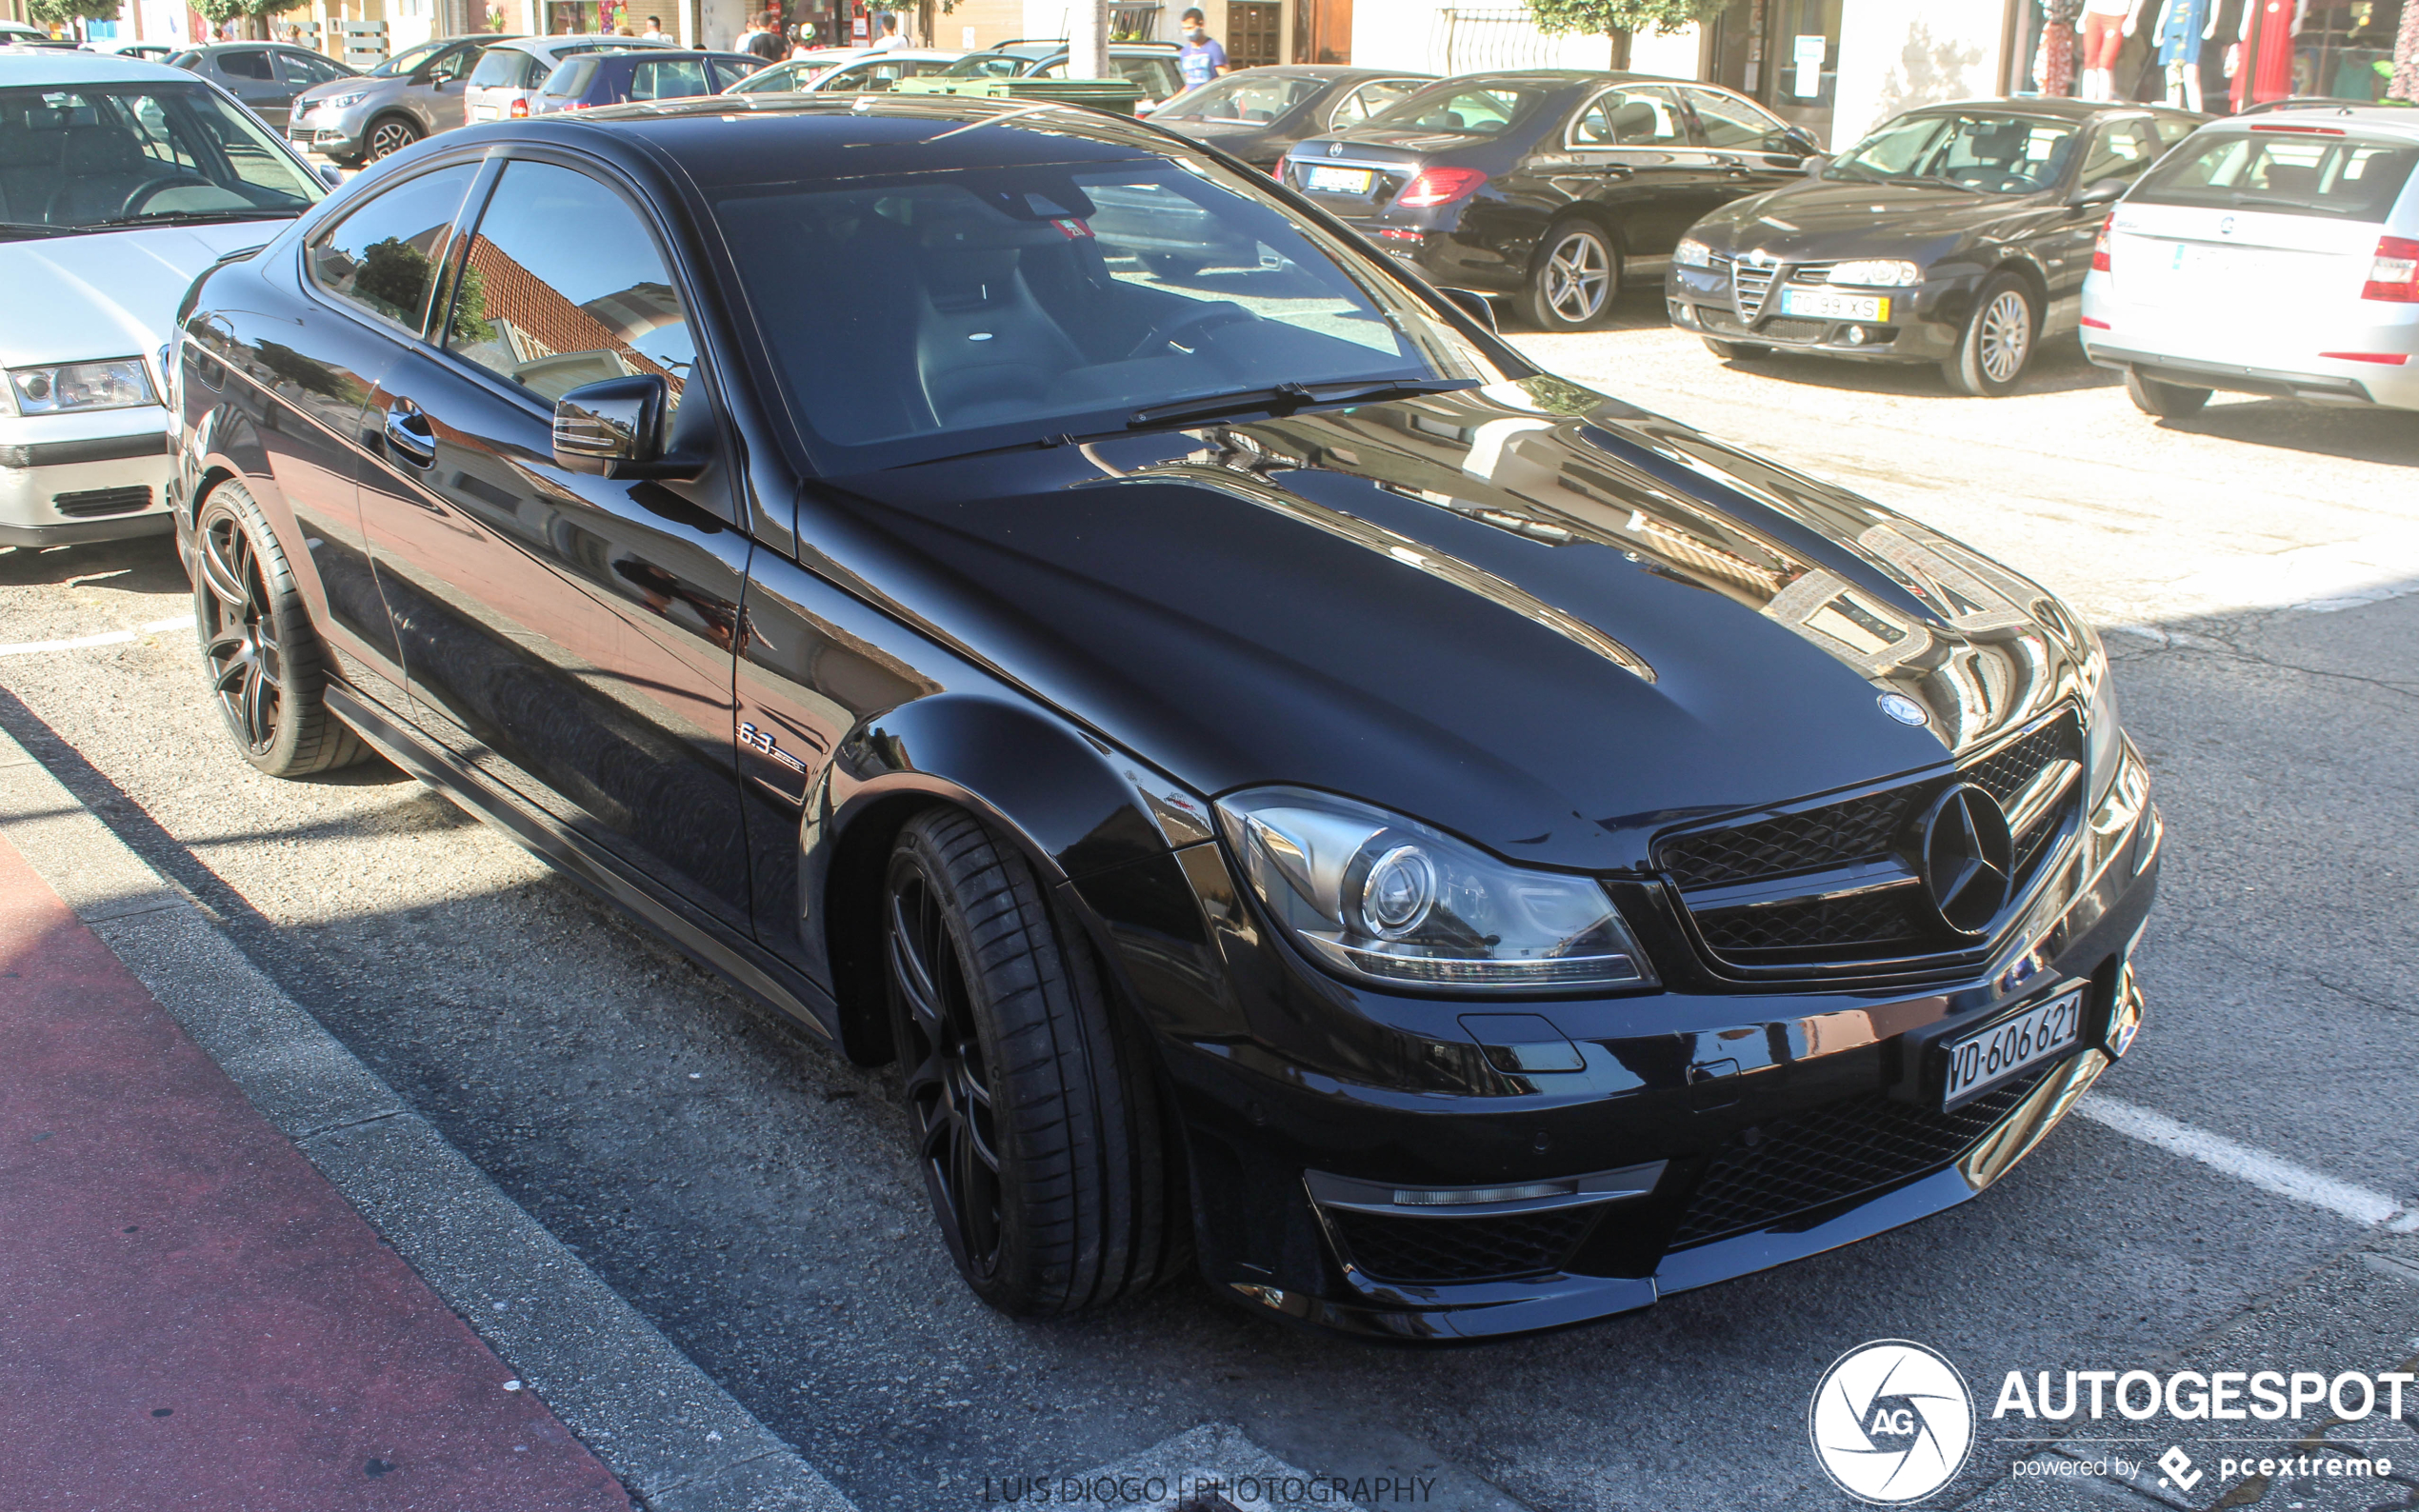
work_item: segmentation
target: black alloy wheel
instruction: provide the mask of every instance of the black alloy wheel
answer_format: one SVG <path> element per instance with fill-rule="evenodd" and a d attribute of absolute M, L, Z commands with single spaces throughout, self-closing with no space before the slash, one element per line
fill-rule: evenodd
<path fill-rule="evenodd" d="M 365 157 L 370 162 L 379 161 L 417 143 L 426 135 L 414 121 L 400 116 L 386 116 L 378 119 L 371 126 L 365 142 Z"/>
<path fill-rule="evenodd" d="M 1707 336 L 1701 338 L 1708 350 L 1716 358 L 1727 363 L 1759 359 L 1771 355 L 1772 348 L 1758 344 L 1729 341 Z"/>
<path fill-rule="evenodd" d="M 327 661 L 278 542 L 256 502 L 237 484 L 228 482 L 210 493 L 195 526 L 193 573 L 197 634 L 217 705 L 231 738 L 250 764 L 270 776 L 296 777 L 351 765 L 369 753 L 357 735 L 323 706 Z"/>
<path fill-rule="evenodd" d="M 1189 1232 L 1163 1131 L 1150 1063 L 1135 1027 L 1107 999 L 1088 941 L 1071 924 L 1062 926 L 1026 859 L 963 810 L 934 807 L 908 823 L 895 843 L 885 882 L 883 922 L 892 1030 L 927 1193 L 957 1267 L 983 1302 L 1011 1315 L 1067 1314 L 1097 1306 L 1163 1280 L 1183 1263 Z"/>
<path fill-rule="evenodd" d="M 1620 254 L 1606 232 L 1590 223 L 1568 220 L 1551 227 L 1544 238 L 1520 298 L 1522 312 L 1529 324 L 1549 332 L 1596 328 L 1609 320 L 1623 280 Z"/>
<path fill-rule="evenodd" d="M 2013 392 L 2033 353 L 2040 332 L 2040 318 L 2030 286 L 2015 274 L 2002 272 L 1985 283 L 1954 353 L 1943 361 L 1944 375 L 1952 388 L 1976 397 L 2003 397 Z"/>
<path fill-rule="evenodd" d="M 2129 368 L 2126 371 L 2125 385 L 2129 399 L 2142 412 L 2164 418 L 2184 418 L 2200 411 L 2213 393 L 2210 388 L 2170 384 L 2145 377 L 2138 370 Z"/>

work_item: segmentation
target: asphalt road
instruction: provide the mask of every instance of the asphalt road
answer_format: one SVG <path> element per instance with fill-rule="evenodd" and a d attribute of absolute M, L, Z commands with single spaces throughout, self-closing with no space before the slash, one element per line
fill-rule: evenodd
<path fill-rule="evenodd" d="M 2078 1117 L 1998 1187 L 1960 1209 L 1858 1246 L 1569 1334 L 1462 1352 L 1387 1352 L 1280 1331 L 1184 1284 L 1090 1321 L 1038 1324 L 996 1318 L 963 1293 L 926 1217 L 890 1086 L 797 1040 L 704 973 L 399 773 L 378 764 L 303 784 L 259 778 L 226 746 L 183 631 L 61 651 L 11 648 L 156 624 L 189 604 L 171 548 L 164 542 L 0 555 L 0 719 L 150 859 L 215 909 L 242 948 L 635 1306 L 866 1509 L 977 1505 L 987 1478 L 1080 1473 L 1208 1422 L 1231 1423 L 1295 1466 L 1349 1474 L 1440 1475 L 1436 1504 L 1569 1509 L 1839 1506 L 1806 1446 L 1807 1395 L 1835 1356 L 1870 1338 L 1911 1338 L 1944 1351 L 1985 1391 L 2009 1369 L 2129 1368 L 2219 1346 L 2266 1319 L 2263 1348 L 2311 1353 L 2307 1368 L 2383 1370 L 2419 1350 L 2419 1310 L 2343 1300 L 2355 1257 L 2419 1245 Z M 1725 369 L 1637 298 L 1623 329 L 1524 342 L 1544 365 L 1902 507 L 2048 582 L 2109 635 L 2126 722 L 2154 765 L 2169 836 L 2162 901 L 2141 952 L 2151 1014 L 2135 1052 L 2102 1084 L 2107 1095 L 2348 1184 L 2419 1204 L 2419 991 L 2411 986 L 2419 826 L 2419 417 L 2222 398 L 2190 423 L 2154 425 L 2065 344 L 2015 399 L 1950 398 L 1930 372 L 1777 360 Z M 2107 1495 L 2009 1481 L 2015 1429 L 1991 1424 L 1948 1502 L 2015 1507 L 2109 1504 Z M 2406 1487 L 2272 1492 L 2269 1505 L 2399 1507 Z"/>

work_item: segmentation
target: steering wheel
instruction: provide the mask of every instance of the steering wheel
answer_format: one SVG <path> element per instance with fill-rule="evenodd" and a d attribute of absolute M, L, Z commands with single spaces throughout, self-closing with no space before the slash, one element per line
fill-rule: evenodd
<path fill-rule="evenodd" d="M 129 193 L 118 211 L 120 217 L 133 217 L 157 194 L 170 189 L 187 187 L 218 188 L 211 181 L 195 174 L 179 172 L 150 180 L 139 185 Z"/>
<path fill-rule="evenodd" d="M 1172 344 L 1176 337 L 1196 328 L 1207 329 L 1221 325 L 1260 320 L 1260 315 L 1232 301 L 1221 300 L 1208 303 L 1174 313 L 1152 328 L 1130 352 L 1126 360 L 1136 360 L 1151 354 Z"/>

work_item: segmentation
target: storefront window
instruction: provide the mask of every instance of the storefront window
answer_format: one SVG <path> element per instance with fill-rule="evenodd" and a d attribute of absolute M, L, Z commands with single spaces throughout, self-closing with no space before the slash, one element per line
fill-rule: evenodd
<path fill-rule="evenodd" d="M 638 28 L 630 20 L 632 7 L 630 0 L 548 0 L 548 30 L 550 34 L 612 34 L 627 27 L 634 35 Z"/>
<path fill-rule="evenodd" d="M 2419 98 L 2419 0 L 2140 0 L 2130 7 L 2108 0 L 2018 0 L 2012 9 L 2009 57 L 2011 93 L 2168 103 L 2221 114 L 2293 100 L 2337 100 L 2357 104 L 2399 104 Z M 2125 10 L 2132 11 L 2133 35 L 2120 37 L 2104 81 L 2092 73 L 2094 31 L 2105 47 L 2112 22 L 2092 20 L 2094 10 L 2109 10 L 2120 28 Z"/>

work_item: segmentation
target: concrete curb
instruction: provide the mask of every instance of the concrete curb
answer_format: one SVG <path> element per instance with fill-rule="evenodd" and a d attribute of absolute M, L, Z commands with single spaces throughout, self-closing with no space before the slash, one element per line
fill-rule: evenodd
<path fill-rule="evenodd" d="M 377 1075 L 261 973 L 188 892 L 162 878 L 5 730 L 0 730 L 0 823 L 18 850 L 270 1121 L 288 1137 L 412 1268 L 493 1349 L 650 1512 L 855 1512 L 848 1499 L 698 1367 L 408 1105 Z"/>

